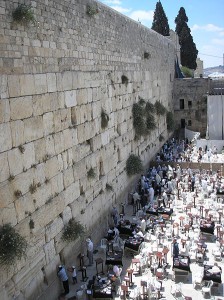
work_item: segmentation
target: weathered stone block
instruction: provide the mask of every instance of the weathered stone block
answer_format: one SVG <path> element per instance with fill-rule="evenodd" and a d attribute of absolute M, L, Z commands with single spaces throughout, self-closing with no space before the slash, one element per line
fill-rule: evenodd
<path fill-rule="evenodd" d="M 23 121 L 19 120 L 11 122 L 10 121 L 11 130 L 12 142 L 12 146 L 15 147 L 20 146 L 18 145 L 23 145 L 25 143 L 24 130 L 24 125 Z"/>
<path fill-rule="evenodd" d="M 35 94 L 35 88 L 34 79 L 34 75 L 30 74 L 25 74 L 27 75 L 20 75 L 19 79 L 20 87 L 20 94 L 18 96 L 32 95 Z"/>
<path fill-rule="evenodd" d="M 51 179 L 51 183 L 50 181 L 51 185 L 52 193 L 54 195 L 59 193 L 64 190 L 63 179 L 63 175 L 64 174 L 60 173 L 56 175 L 52 178 Z"/>
<path fill-rule="evenodd" d="M 54 132 L 54 117 L 53 112 L 48 112 L 50 113 L 45 113 L 43 116 L 43 122 L 44 136 L 46 136 Z"/>
<path fill-rule="evenodd" d="M 2 152 L 4 153 L 0 153 L 0 182 L 2 182 L 8 179 L 10 174 L 8 161 L 7 152 Z"/>
<path fill-rule="evenodd" d="M 43 137 L 43 121 L 42 117 L 31 117 L 33 118 L 25 119 L 24 122 L 24 133 L 25 141 L 28 142 L 38 139 Z"/>
<path fill-rule="evenodd" d="M 47 88 L 48 92 L 56 92 L 57 90 L 56 77 L 55 73 L 47 73 Z"/>
<path fill-rule="evenodd" d="M 76 94 L 76 90 L 71 90 L 69 91 L 65 91 L 65 103 L 66 107 L 72 107 L 77 105 Z"/>
<path fill-rule="evenodd" d="M 52 223 L 47 224 L 46 229 L 46 242 L 49 242 L 50 240 L 54 239 L 57 234 L 61 232 L 64 226 L 64 225 L 63 221 L 61 217 L 57 217 L 56 219 L 51 222 Z"/>
<path fill-rule="evenodd" d="M 0 123 L 2 123 L 9 122 L 10 118 L 10 111 L 9 100 L 7 99 L 2 99 L 0 98 L 1 99 L 0 104 Z"/>
<path fill-rule="evenodd" d="M 64 170 L 63 175 L 63 182 L 65 189 L 69 186 L 74 182 L 73 169 L 72 167 L 68 168 L 70 169 Z"/>
<path fill-rule="evenodd" d="M 64 225 L 67 225 L 69 221 L 72 217 L 71 208 L 68 206 L 67 205 L 62 213 L 62 217 Z"/>
<path fill-rule="evenodd" d="M 10 123 L 3 123 L 1 124 L 0 125 L 0 152 L 3 152 L 11 149 L 12 147 L 12 138 L 11 134 Z"/>
<path fill-rule="evenodd" d="M 31 168 L 31 166 L 35 164 L 35 149 L 34 144 L 32 141 L 31 143 L 25 144 L 24 147 L 25 150 L 22 156 L 23 165 L 25 169 L 26 170 L 30 168 Z"/>
<path fill-rule="evenodd" d="M 8 159 L 10 174 L 14 175 L 14 176 L 19 174 L 23 172 L 23 155 L 18 148 L 11 149 L 13 150 L 8 151 Z"/>
<path fill-rule="evenodd" d="M 35 211 L 35 207 L 33 202 L 31 198 L 30 200 L 30 195 L 23 195 L 25 196 L 18 198 L 20 199 L 15 200 L 15 207 L 18 219 L 18 223 L 19 222 L 25 218 L 28 217 L 28 214 L 33 212 Z"/>
<path fill-rule="evenodd" d="M 82 105 L 88 103 L 88 94 L 87 89 L 78 89 L 76 92 L 76 97 L 77 105 Z"/>
<path fill-rule="evenodd" d="M 45 166 L 45 173 L 47 178 L 51 178 L 58 174 L 60 170 L 60 167 L 58 162 L 57 157 L 53 157 L 46 161 Z"/>
<path fill-rule="evenodd" d="M 47 93 L 47 78 L 46 74 L 34 74 L 34 80 L 35 92 L 31 93 L 34 94 L 38 94 Z"/>
<path fill-rule="evenodd" d="M 10 112 L 11 120 L 18 120 L 31 117 L 33 113 L 33 107 L 32 96 L 25 96 L 27 97 L 22 97 L 10 99 Z"/>
<path fill-rule="evenodd" d="M 10 75 L 8 76 L 8 80 L 9 96 L 12 97 L 17 97 L 21 96 L 21 88 L 20 81 L 18 79 L 18 75 Z"/>
<path fill-rule="evenodd" d="M 71 203 L 75 200 L 80 196 L 80 193 L 79 182 L 77 181 L 73 183 L 68 187 L 67 188 L 63 193 L 63 196 L 65 205 L 67 205 Z"/>
<path fill-rule="evenodd" d="M 53 260 L 56 254 L 56 253 L 54 245 L 54 240 L 51 240 L 51 241 L 45 244 L 43 248 L 44 249 L 46 262 L 47 264 Z"/>
<path fill-rule="evenodd" d="M 62 153 L 65 149 L 64 148 L 64 136 L 62 130 L 61 132 L 55 133 L 54 137 L 55 151 L 56 154 Z"/>
<path fill-rule="evenodd" d="M 46 152 L 50 157 L 55 155 L 56 154 L 55 149 L 54 139 L 53 135 L 47 135 L 49 136 L 45 137 L 45 140 Z"/>
<path fill-rule="evenodd" d="M 8 204 L 7 207 L 2 208 L 0 211 L 0 224 L 2 224 L 2 225 L 7 223 L 11 223 L 12 225 L 16 225 L 17 223 L 17 216 L 14 204 L 12 203 L 10 204 Z"/>
<path fill-rule="evenodd" d="M 9 97 L 8 88 L 8 76 L 6 75 L 0 75 L 0 99 L 4 99 Z"/>

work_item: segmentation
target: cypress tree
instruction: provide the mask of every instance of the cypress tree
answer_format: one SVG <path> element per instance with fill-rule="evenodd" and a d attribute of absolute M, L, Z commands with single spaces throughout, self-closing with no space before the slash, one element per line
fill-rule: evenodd
<path fill-rule="evenodd" d="M 182 66 L 184 66 L 195 70 L 197 66 L 196 62 L 198 51 L 192 37 L 190 28 L 189 28 L 187 24 L 188 20 L 185 10 L 183 7 L 181 7 L 178 14 L 176 18 L 175 17 L 176 28 L 175 30 L 179 38 L 181 62 Z"/>
<path fill-rule="evenodd" d="M 151 29 L 152 29 L 157 32 L 164 36 L 169 36 L 169 27 L 168 20 L 165 13 L 162 5 L 160 1 L 156 3 L 156 8 L 154 12 L 154 15 Z"/>

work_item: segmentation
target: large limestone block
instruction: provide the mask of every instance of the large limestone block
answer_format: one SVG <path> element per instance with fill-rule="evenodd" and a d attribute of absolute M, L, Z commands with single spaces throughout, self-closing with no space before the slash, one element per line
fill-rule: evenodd
<path fill-rule="evenodd" d="M 63 180 L 65 181 L 63 181 L 65 189 L 74 182 L 73 169 L 71 166 L 70 168 L 69 168 L 66 170 L 64 170 L 63 175 Z"/>
<path fill-rule="evenodd" d="M 59 165 L 57 157 L 54 157 L 50 158 L 50 159 L 46 161 L 45 166 L 45 173 L 47 178 L 51 178 L 58 174 L 60 170 L 60 165 Z"/>
<path fill-rule="evenodd" d="M 46 106 L 45 102 L 46 96 L 47 95 L 33 95 L 33 116 L 37 116 L 41 115 L 45 112 Z M 51 109 L 47 110 L 50 111 L 50 110 Z"/>
<path fill-rule="evenodd" d="M 19 290 L 24 290 L 24 286 L 25 287 L 30 283 L 31 279 L 31 278 L 35 278 L 36 274 L 38 274 L 38 273 L 45 264 L 45 256 L 44 251 L 40 251 L 35 257 L 34 256 L 31 262 L 26 264 L 19 272 L 12 277 L 13 280 L 17 286 Z"/>
<path fill-rule="evenodd" d="M 50 183 L 51 185 L 52 195 L 54 195 L 59 193 L 64 190 L 63 179 L 63 175 L 64 174 L 60 173 L 56 175 L 52 178 L 51 179 Z"/>
<path fill-rule="evenodd" d="M 10 174 L 8 161 L 7 152 L 2 152 L 4 153 L 0 153 L 0 182 L 2 182 L 8 179 Z"/>
<path fill-rule="evenodd" d="M 11 130 L 12 142 L 12 146 L 14 147 L 18 147 L 19 145 L 23 145 L 25 143 L 24 128 L 24 122 L 20 120 L 18 120 L 16 121 L 10 122 Z"/>
<path fill-rule="evenodd" d="M 74 162 L 78 162 L 91 153 L 90 145 L 87 143 L 83 143 L 78 145 L 72 148 L 73 152 L 73 156 Z"/>
<path fill-rule="evenodd" d="M 12 139 L 11 132 L 10 123 L 4 123 L 0 124 L 0 153 L 11 149 L 12 147 Z"/>
<path fill-rule="evenodd" d="M 55 280 L 60 283 L 57 277 L 57 266 L 59 266 L 61 264 L 60 257 L 59 255 L 56 255 L 51 262 L 48 263 L 44 268 L 46 278 L 48 285 L 52 285 L 50 284 L 55 281 Z M 54 287 L 56 284 L 55 282 Z"/>
<path fill-rule="evenodd" d="M 8 76 L 6 75 L 0 75 L 0 99 L 5 99 L 9 97 L 8 86 Z"/>
<path fill-rule="evenodd" d="M 2 123 L 9 122 L 10 118 L 10 111 L 9 100 L 7 99 L 2 99 L 0 98 L 1 99 L 0 104 L 0 123 Z M 1 86 L 0 88 L 1 90 Z"/>
<path fill-rule="evenodd" d="M 70 71 L 65 71 L 67 72 L 63 72 L 61 75 L 62 84 L 62 88 L 64 91 L 71 90 L 73 85 L 73 82 L 72 77 L 73 79 L 72 72 Z"/>
<path fill-rule="evenodd" d="M 61 253 L 62 249 L 65 248 L 67 243 L 64 241 L 62 239 L 63 230 L 54 238 L 56 253 L 58 253 L 56 254 Z"/>
<path fill-rule="evenodd" d="M 77 106 L 72 109 L 72 120 L 75 120 L 76 124 L 81 124 L 92 119 L 92 105 L 90 104 L 86 104 L 88 105 L 81 105 Z"/>
<path fill-rule="evenodd" d="M 11 120 L 18 120 L 31 117 L 33 113 L 33 107 L 32 96 L 28 96 L 24 97 L 14 98 L 10 99 L 10 114 Z"/>
<path fill-rule="evenodd" d="M 15 266 L 11 265 L 12 266 L 8 265 L 7 267 L 1 266 L 0 267 L 0 286 L 1 290 L 0 297 L 1 300 L 10 300 L 10 298 L 1 298 L 3 293 L 3 288 L 5 288 L 4 286 L 6 283 L 7 281 L 7 285 L 9 280 L 12 277 L 16 270 L 15 271 Z M 6 290 L 7 292 L 7 288 L 6 286 Z"/>
<path fill-rule="evenodd" d="M 17 216 L 15 207 L 13 203 L 9 204 L 8 203 L 7 207 L 2 208 L 0 211 L 0 224 L 12 223 L 10 224 L 15 225 L 17 224 Z"/>
<path fill-rule="evenodd" d="M 23 195 L 29 191 L 29 187 L 34 177 L 34 173 L 33 169 L 31 169 L 27 170 L 27 171 L 20 174 L 14 178 L 15 179 L 10 182 L 10 187 L 12 190 L 13 191 L 19 190 L 21 191 Z M 16 197 L 13 198 L 16 199 Z"/>
<path fill-rule="evenodd" d="M 54 134 L 54 138 L 55 150 L 56 154 L 60 154 L 61 153 L 65 150 L 64 145 L 64 136 L 62 131 L 58 132 Z"/>
<path fill-rule="evenodd" d="M 127 122 L 125 122 L 118 124 L 117 129 L 117 130 L 120 136 L 121 135 L 122 135 L 126 133 L 127 131 Z"/>
<path fill-rule="evenodd" d="M 105 131 L 101 133 L 101 144 L 104 146 L 110 142 L 110 135 L 109 131 Z"/>
<path fill-rule="evenodd" d="M 11 149 L 13 150 L 8 151 L 8 159 L 10 174 L 14 175 L 15 176 L 23 172 L 23 154 L 21 152 L 18 148 Z"/>
<path fill-rule="evenodd" d="M 35 204 L 35 208 L 38 209 L 43 206 L 46 204 L 44 203 L 49 203 L 53 201 L 54 195 L 53 193 L 52 195 L 52 191 L 50 182 L 46 184 L 44 184 L 36 190 L 36 192 L 32 194 L 29 193 L 30 197 L 34 203 Z"/>
<path fill-rule="evenodd" d="M 72 215 L 71 208 L 68 206 L 67 205 L 62 213 L 62 217 L 64 225 L 67 225 L 69 221 L 72 217 Z"/>
<path fill-rule="evenodd" d="M 66 150 L 70 148 L 72 148 L 73 144 L 72 135 L 73 137 L 72 132 L 72 130 L 68 129 L 67 129 L 63 131 L 64 141 L 64 150 Z"/>
<path fill-rule="evenodd" d="M 32 117 L 24 120 L 24 131 L 25 141 L 28 142 L 39 139 L 43 137 L 43 118 L 39 116 L 40 117 Z"/>
<path fill-rule="evenodd" d="M 32 142 L 30 143 L 29 143 L 25 145 L 24 146 L 25 151 L 24 152 L 22 155 L 23 165 L 25 169 L 26 170 L 30 168 L 31 168 L 31 166 L 35 164 L 35 152 L 34 143 Z"/>
<path fill-rule="evenodd" d="M 54 131 L 54 117 L 53 112 L 48 112 L 50 113 L 45 113 L 43 116 L 43 124 L 44 132 L 44 136 L 46 136 L 53 133 Z"/>
<path fill-rule="evenodd" d="M 68 155 L 67 151 L 66 151 L 61 154 L 61 155 L 63 163 L 63 170 L 68 168 L 68 160 L 67 153 Z"/>
<path fill-rule="evenodd" d="M 85 177 L 87 173 L 86 164 L 85 159 L 82 159 L 82 160 L 75 163 L 73 168 L 74 172 L 74 177 L 75 181 L 79 180 L 81 178 Z"/>
<path fill-rule="evenodd" d="M 73 149 L 71 148 L 67 150 L 67 161 L 68 167 L 72 167 L 74 162 L 73 159 Z"/>
<path fill-rule="evenodd" d="M 44 290 L 44 286 L 43 283 L 44 279 L 44 275 L 42 271 L 40 271 L 35 274 L 35 278 L 34 278 L 31 280 L 30 280 L 29 284 L 24 287 L 23 287 L 22 291 L 24 295 L 24 298 L 28 300 L 38 299 L 38 298 Z"/>
<path fill-rule="evenodd" d="M 47 78 L 46 74 L 34 74 L 34 78 L 35 92 L 32 94 L 40 94 L 47 93 Z"/>
<path fill-rule="evenodd" d="M 94 120 L 95 121 L 89 122 L 85 122 L 85 123 L 80 125 L 77 127 L 78 133 L 78 139 L 79 143 L 83 143 L 83 142 L 88 140 L 94 136 L 99 133 L 99 122 Z"/>
<path fill-rule="evenodd" d="M 87 89 L 79 89 L 76 91 L 76 95 L 77 105 L 81 105 L 89 103 L 88 102 L 88 93 Z"/>
<path fill-rule="evenodd" d="M 15 198 L 14 194 L 15 190 L 13 189 L 13 185 L 7 181 L 4 181 L 4 182 L 0 184 L 0 199 L 1 199 L 0 203 L 0 207 L 1 209 L 5 207 L 6 209 L 7 207 L 7 206 L 15 200 Z"/>
<path fill-rule="evenodd" d="M 102 106 L 101 101 L 95 101 L 97 102 L 93 102 L 92 105 L 92 119 L 99 118 L 101 116 Z"/>
<path fill-rule="evenodd" d="M 66 206 L 71 203 L 75 200 L 80 196 L 80 192 L 79 181 L 77 181 L 73 183 L 63 192 L 64 202 Z"/>
<path fill-rule="evenodd" d="M 51 241 L 45 244 L 43 248 L 44 249 L 46 262 L 47 264 L 53 260 L 56 254 L 56 253 L 54 245 L 54 240 L 51 240 Z"/>
<path fill-rule="evenodd" d="M 45 138 L 40 138 L 42 139 L 39 139 L 33 142 L 35 151 L 35 161 L 38 162 L 44 161 L 50 154 L 46 149 L 46 142 Z"/>
<path fill-rule="evenodd" d="M 102 143 L 101 145 L 102 140 L 101 135 L 98 135 L 94 136 L 94 137 L 90 139 L 91 148 L 93 152 L 97 151 L 97 150 L 101 149 Z"/>
<path fill-rule="evenodd" d="M 66 107 L 72 107 L 77 105 L 76 94 L 76 90 L 71 90 L 69 91 L 65 91 L 65 103 Z"/>
<path fill-rule="evenodd" d="M 46 152 L 50 157 L 55 155 L 56 154 L 55 149 L 54 139 L 53 135 L 47 135 L 49 136 L 45 137 L 46 151 Z"/>
<path fill-rule="evenodd" d="M 48 92 L 56 92 L 57 90 L 56 77 L 55 73 L 47 73 L 47 88 Z"/>
<path fill-rule="evenodd" d="M 25 74 L 27 75 L 20 75 L 19 77 L 20 89 L 21 93 L 19 96 L 31 95 L 36 94 L 35 89 L 34 75 L 30 74 Z"/>
<path fill-rule="evenodd" d="M 48 242 L 53 239 L 54 239 L 56 235 L 57 237 L 57 234 L 61 232 L 64 226 L 64 225 L 63 221 L 61 217 L 58 217 L 54 220 L 50 222 L 52 223 L 47 224 L 45 231 L 46 229 L 46 242 Z"/>
<path fill-rule="evenodd" d="M 12 97 L 17 97 L 21 96 L 21 86 L 19 78 L 20 78 L 19 75 L 9 75 L 8 78 L 8 82 L 9 96 Z"/>
<path fill-rule="evenodd" d="M 19 222 L 29 215 L 29 213 L 31 213 L 35 211 L 35 208 L 34 203 L 31 198 L 30 200 L 30 196 L 31 195 L 27 194 L 22 197 L 19 197 L 21 198 L 15 200 L 15 207 L 17 215 L 18 221 Z"/>

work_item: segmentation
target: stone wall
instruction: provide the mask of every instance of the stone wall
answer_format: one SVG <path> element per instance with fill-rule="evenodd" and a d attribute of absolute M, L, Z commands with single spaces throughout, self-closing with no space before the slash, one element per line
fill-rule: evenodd
<path fill-rule="evenodd" d="M 17 0 L 0 1 L 0 178 L 0 225 L 10 222 L 20 234 L 26 238 L 29 244 L 27 255 L 14 266 L 0 267 L 0 299 L 47 299 L 56 299 L 60 289 L 60 284 L 56 276 L 56 268 L 60 263 L 71 264 L 76 263 L 78 254 L 84 250 L 84 239 L 90 233 L 96 245 L 110 221 L 110 210 L 113 204 L 118 205 L 125 200 L 136 179 L 127 177 L 125 170 L 126 161 L 131 152 L 139 155 L 146 166 L 162 144 L 157 137 L 161 134 L 168 139 L 165 116 L 156 117 L 157 128 L 148 136 L 135 139 L 132 115 L 132 105 L 138 101 L 140 97 L 153 103 L 157 100 L 161 101 L 167 109 L 171 110 L 174 72 L 175 46 L 170 40 L 108 8 L 101 4 L 88 0 L 43 0 L 25 1 L 26 5 L 31 3 L 37 23 L 26 26 L 20 25 L 12 21 L 12 11 L 19 5 Z M 70 244 L 63 243 L 61 238 L 64 227 L 73 216 L 86 227 L 86 236 Z M 90 16 L 86 13 L 87 4 L 97 6 L 99 11 L 96 15 Z M 101 118 L 102 110 L 110 117 L 106 128 L 101 128 Z M 95 171 L 96 177 L 89 180 L 87 173 L 92 167 Z M 113 187 L 113 191 L 109 191 L 105 188 L 107 183 Z M 31 219 L 35 223 L 32 230 L 29 225 Z M 122 75 L 129 79 L 122 83 Z"/>
<path fill-rule="evenodd" d="M 210 79 L 206 78 L 187 78 L 183 79 L 175 79 L 174 84 L 174 101 L 175 119 L 177 128 L 180 129 L 182 124 L 180 119 L 185 120 L 185 127 L 193 131 L 197 131 L 201 133 L 201 137 L 205 137 L 207 125 L 207 95 L 209 91 L 209 85 Z M 184 103 L 184 108 L 181 108 L 180 103 L 181 98 Z"/>

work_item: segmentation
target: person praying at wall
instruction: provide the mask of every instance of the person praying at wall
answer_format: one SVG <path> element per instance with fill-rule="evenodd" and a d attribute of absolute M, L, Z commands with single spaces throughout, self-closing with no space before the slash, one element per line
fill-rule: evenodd
<path fill-rule="evenodd" d="M 69 286 L 68 277 L 65 269 L 64 266 L 60 265 L 58 267 L 57 275 L 61 281 L 63 285 L 64 289 L 64 293 L 65 295 L 69 293 Z"/>
<path fill-rule="evenodd" d="M 89 260 L 89 265 L 90 267 L 93 263 L 93 243 L 90 238 L 88 238 L 86 239 L 87 247 L 87 256 Z"/>

